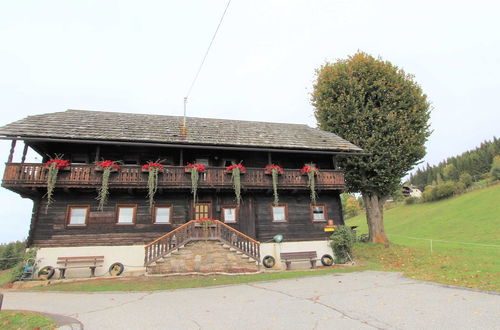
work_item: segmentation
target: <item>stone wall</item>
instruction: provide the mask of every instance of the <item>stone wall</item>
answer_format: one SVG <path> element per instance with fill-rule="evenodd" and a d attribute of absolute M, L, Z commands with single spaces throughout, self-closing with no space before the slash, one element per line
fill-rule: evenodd
<path fill-rule="evenodd" d="M 184 246 L 159 260 L 154 264 L 148 267 L 148 274 L 155 274 L 181 273 L 198 272 L 207 273 L 216 272 L 236 273 L 247 272 L 255 272 L 259 270 L 255 260 L 228 247 L 217 241 L 198 241 L 189 243 Z"/>

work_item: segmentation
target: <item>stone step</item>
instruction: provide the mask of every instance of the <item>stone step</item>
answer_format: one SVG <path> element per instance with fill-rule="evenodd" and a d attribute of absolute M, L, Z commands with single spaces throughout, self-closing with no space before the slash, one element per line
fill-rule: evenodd
<path fill-rule="evenodd" d="M 192 272 L 229 272 L 233 273 L 240 272 L 255 272 L 259 270 L 258 263 L 252 258 L 232 248 L 228 245 L 217 241 L 196 241 L 185 245 L 184 248 L 173 252 L 159 260 L 160 262 L 151 265 L 148 269 L 148 273 L 152 274 Z"/>

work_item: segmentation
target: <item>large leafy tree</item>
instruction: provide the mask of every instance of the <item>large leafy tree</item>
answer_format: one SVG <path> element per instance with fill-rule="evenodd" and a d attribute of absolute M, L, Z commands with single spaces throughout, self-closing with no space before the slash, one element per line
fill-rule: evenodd
<path fill-rule="evenodd" d="M 388 243 L 383 224 L 383 205 L 387 199 L 399 186 L 401 179 L 425 154 L 425 143 L 430 133 L 429 125 L 430 105 L 418 84 L 414 81 L 413 77 L 389 62 L 377 59 L 365 53 L 359 52 L 345 59 L 332 63 L 327 63 L 317 70 L 317 78 L 312 96 L 312 102 L 315 108 L 315 115 L 321 129 L 335 133 L 363 148 L 371 156 L 363 157 L 344 157 L 339 160 L 346 176 L 346 185 L 351 192 L 361 192 L 365 204 L 370 240 L 377 243 Z"/>

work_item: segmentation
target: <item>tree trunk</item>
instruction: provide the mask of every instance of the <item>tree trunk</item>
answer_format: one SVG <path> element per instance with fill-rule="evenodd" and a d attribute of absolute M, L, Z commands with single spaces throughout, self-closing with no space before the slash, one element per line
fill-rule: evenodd
<path fill-rule="evenodd" d="M 384 230 L 383 217 L 383 206 L 386 198 L 380 198 L 379 196 L 362 193 L 366 211 L 367 222 L 369 231 L 369 238 L 371 242 L 382 244 L 388 244 L 389 242 Z"/>

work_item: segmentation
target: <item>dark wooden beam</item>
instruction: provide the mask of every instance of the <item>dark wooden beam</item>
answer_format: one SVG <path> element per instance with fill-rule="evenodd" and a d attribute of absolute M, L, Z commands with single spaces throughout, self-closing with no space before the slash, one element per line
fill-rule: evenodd
<path fill-rule="evenodd" d="M 24 146 L 21 162 L 23 164 L 24 164 L 26 159 L 28 148 L 28 146 L 25 142 Z"/>
<path fill-rule="evenodd" d="M 272 157 L 271 152 L 269 152 L 267 153 L 268 159 L 268 164 L 272 164 Z"/>
<path fill-rule="evenodd" d="M 100 159 L 100 152 L 101 148 L 99 144 L 98 146 L 97 144 L 96 149 L 95 162 L 97 163 Z"/>
<path fill-rule="evenodd" d="M 179 166 L 183 166 L 184 164 L 184 151 L 181 147 L 180 151 L 179 160 Z"/>
<path fill-rule="evenodd" d="M 332 156 L 332 165 L 334 170 L 338 169 L 337 168 L 337 165 L 336 156 Z"/>
<path fill-rule="evenodd" d="M 15 148 L 17 140 L 12 140 L 11 145 L 9 156 L 7 162 L 7 163 L 11 163 L 13 159 Z"/>

